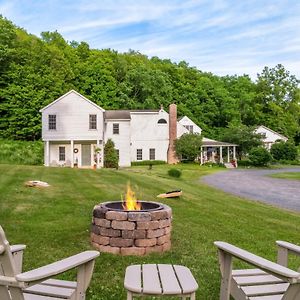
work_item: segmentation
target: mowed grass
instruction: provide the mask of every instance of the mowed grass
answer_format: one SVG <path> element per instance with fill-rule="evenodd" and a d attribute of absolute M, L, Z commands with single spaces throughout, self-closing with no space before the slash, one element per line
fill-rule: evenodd
<path fill-rule="evenodd" d="M 104 299 L 113 300 L 126 299 L 126 293 L 123 287 L 123 282 L 126 266 L 131 264 L 152 263 L 166 263 L 181 264 L 190 268 L 199 284 L 197 299 L 218 300 L 220 282 L 217 255 L 213 242 L 217 240 L 227 241 L 275 261 L 276 251 L 275 240 L 285 240 L 300 244 L 300 214 L 278 209 L 270 206 L 238 198 L 204 185 L 200 180 L 201 176 L 220 170 L 192 165 L 182 165 L 178 166 L 182 171 L 182 178 L 176 179 L 167 176 L 168 166 L 155 166 L 149 171 L 146 166 L 120 170 L 86 170 L 62 168 L 49 168 L 34 166 L 0 165 L 0 223 L 4 228 L 11 244 L 20 243 L 27 244 L 24 262 L 24 271 L 64 258 L 69 255 L 92 248 L 89 242 L 89 231 L 94 204 L 110 200 L 119 200 L 129 180 L 140 199 L 153 201 L 157 200 L 155 195 L 169 190 L 181 188 L 184 194 L 180 199 L 165 199 L 160 201 L 170 205 L 173 211 L 172 250 L 163 254 L 153 254 L 143 257 L 124 257 L 103 253 L 97 258 L 94 274 L 87 296 L 89 300 Z M 52 185 L 49 189 L 25 188 L 24 181 L 32 179 L 43 180 Z M 300 266 L 300 261 L 292 261 L 292 267 Z M 63 277 L 69 279 L 74 277 L 74 272 Z"/>
<path fill-rule="evenodd" d="M 300 180 L 300 172 L 286 172 L 282 173 L 278 173 L 270 175 L 271 177 L 278 178 L 294 180 Z"/>

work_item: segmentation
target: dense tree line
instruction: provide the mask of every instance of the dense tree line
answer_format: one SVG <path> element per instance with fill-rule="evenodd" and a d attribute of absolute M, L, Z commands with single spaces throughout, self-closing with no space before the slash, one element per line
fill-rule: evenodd
<path fill-rule="evenodd" d="M 178 103 L 178 114 L 188 116 L 204 130 L 205 135 L 214 138 L 222 137 L 226 128 L 240 125 L 253 126 L 263 124 L 299 142 L 300 138 L 300 98 L 299 81 L 280 64 L 272 68 L 265 67 L 254 83 L 248 75 L 219 77 L 211 73 L 207 73 L 190 66 L 184 61 L 177 63 L 155 57 L 150 58 L 138 52 L 130 50 L 126 53 L 120 53 L 109 49 L 101 50 L 91 49 L 86 42 L 68 42 L 57 32 L 43 32 L 39 38 L 14 25 L 8 20 L 0 16 L 0 136 L 12 139 L 37 140 L 41 135 L 41 120 L 40 109 L 71 89 L 76 90 L 105 109 L 130 109 L 167 107 L 172 102 Z"/>

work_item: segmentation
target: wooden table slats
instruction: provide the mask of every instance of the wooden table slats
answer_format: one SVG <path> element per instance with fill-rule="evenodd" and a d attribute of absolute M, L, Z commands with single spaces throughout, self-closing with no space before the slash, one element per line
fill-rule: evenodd
<path fill-rule="evenodd" d="M 169 295 L 178 296 L 189 297 L 193 300 L 195 299 L 195 293 L 198 288 L 198 285 L 191 272 L 188 268 L 180 265 L 162 264 L 144 264 L 142 265 L 134 265 L 127 267 L 125 276 L 124 285 L 127 290 L 127 299 L 132 300 L 134 295 L 164 295 L 171 296 Z"/>
<path fill-rule="evenodd" d="M 179 265 L 175 265 L 173 266 L 179 281 L 181 285 L 183 294 L 185 294 L 193 292 L 197 290 L 198 289 L 198 285 L 191 272 L 190 269 L 184 266 Z"/>
<path fill-rule="evenodd" d="M 142 267 L 143 287 L 143 293 L 148 294 L 162 294 L 162 290 L 156 264 L 143 264 Z"/>
<path fill-rule="evenodd" d="M 167 295 L 182 294 L 182 290 L 178 281 L 172 265 L 162 264 L 158 264 L 158 269 L 160 276 L 163 294 Z"/>

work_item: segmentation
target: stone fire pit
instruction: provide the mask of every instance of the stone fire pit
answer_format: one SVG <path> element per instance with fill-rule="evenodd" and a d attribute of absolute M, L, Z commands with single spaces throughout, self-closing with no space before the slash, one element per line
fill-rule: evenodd
<path fill-rule="evenodd" d="M 99 204 L 94 207 L 93 214 L 91 234 L 91 241 L 94 247 L 103 252 L 125 255 L 143 255 L 154 252 L 163 252 L 171 249 L 171 229 L 172 211 L 170 207 L 164 204 L 153 202 L 138 201 L 143 205 L 140 211 L 127 211 L 123 209 L 122 202 L 108 202 Z"/>

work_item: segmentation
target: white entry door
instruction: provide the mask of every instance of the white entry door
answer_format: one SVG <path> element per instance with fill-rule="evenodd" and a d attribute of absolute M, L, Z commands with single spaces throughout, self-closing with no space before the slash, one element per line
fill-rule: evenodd
<path fill-rule="evenodd" d="M 91 166 L 91 145 L 86 144 L 82 144 L 81 149 L 81 162 L 82 166 Z"/>

